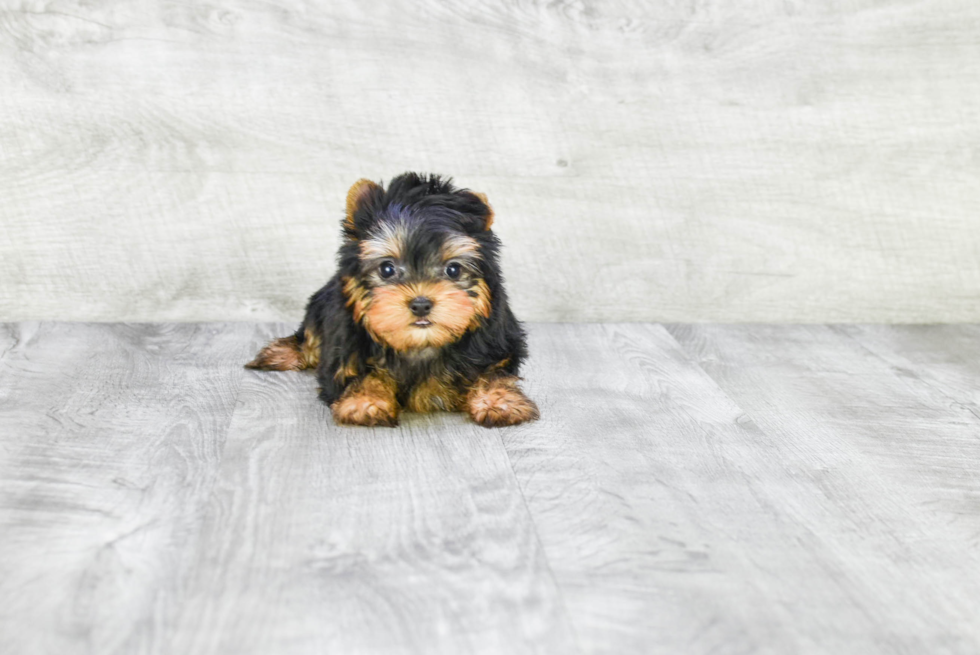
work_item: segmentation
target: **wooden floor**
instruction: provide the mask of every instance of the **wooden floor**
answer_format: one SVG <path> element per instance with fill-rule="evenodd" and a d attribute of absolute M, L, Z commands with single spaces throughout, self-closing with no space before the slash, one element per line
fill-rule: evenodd
<path fill-rule="evenodd" d="M 171 653 L 175 654 L 542 653 L 975 653 L 980 651 L 980 326 L 532 325 L 526 388 L 543 410 L 539 423 L 487 431 L 455 415 L 407 415 L 399 429 L 339 428 L 316 398 L 310 374 L 246 372 L 241 366 L 269 336 L 287 334 L 292 325 L 19 323 L 0 326 L 0 653 Z"/>

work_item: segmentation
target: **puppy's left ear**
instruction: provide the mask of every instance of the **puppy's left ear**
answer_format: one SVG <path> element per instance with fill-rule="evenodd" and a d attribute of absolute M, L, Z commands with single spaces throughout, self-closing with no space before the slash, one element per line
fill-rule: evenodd
<path fill-rule="evenodd" d="M 473 199 L 472 208 L 468 213 L 472 215 L 476 221 L 471 227 L 476 228 L 471 231 L 486 231 L 490 230 L 494 220 L 494 213 L 485 193 L 466 191 L 463 193 Z"/>

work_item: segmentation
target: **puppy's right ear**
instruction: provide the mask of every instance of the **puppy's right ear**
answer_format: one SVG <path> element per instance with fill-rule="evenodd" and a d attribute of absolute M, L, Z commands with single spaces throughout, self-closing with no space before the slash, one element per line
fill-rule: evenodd
<path fill-rule="evenodd" d="M 355 216 L 360 208 L 370 199 L 383 193 L 382 187 L 376 183 L 370 180 L 362 178 L 353 184 L 348 192 L 346 202 L 346 216 L 344 224 L 345 230 L 349 236 L 356 239 L 357 229 L 357 225 L 355 221 Z"/>

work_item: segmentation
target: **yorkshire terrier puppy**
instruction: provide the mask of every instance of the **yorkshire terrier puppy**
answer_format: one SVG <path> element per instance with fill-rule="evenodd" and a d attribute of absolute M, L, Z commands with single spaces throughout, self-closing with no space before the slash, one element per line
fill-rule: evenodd
<path fill-rule="evenodd" d="M 538 418 L 538 407 L 518 388 L 518 370 L 526 354 L 526 335 L 508 305 L 498 262 L 499 240 L 491 230 L 494 214 L 484 195 L 453 187 L 451 180 L 409 173 L 393 178 L 387 188 L 362 178 L 348 192 L 337 271 L 333 278 L 310 298 L 302 324 L 293 335 L 269 343 L 247 367 L 266 370 L 316 369 L 320 399 L 329 405 L 337 423 L 370 426 L 396 426 L 401 409 L 414 412 L 465 411 L 477 424 L 488 427 L 513 425 Z"/>

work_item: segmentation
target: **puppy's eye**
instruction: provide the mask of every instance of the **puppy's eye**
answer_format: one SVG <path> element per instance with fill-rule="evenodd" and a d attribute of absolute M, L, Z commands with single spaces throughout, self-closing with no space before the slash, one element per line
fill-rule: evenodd
<path fill-rule="evenodd" d="M 455 262 L 452 262 L 446 266 L 445 272 L 448 277 L 455 280 L 459 278 L 462 271 L 462 268 L 460 264 Z"/>
<path fill-rule="evenodd" d="M 396 272 L 393 262 L 389 261 L 385 261 L 380 264 L 379 270 L 380 276 L 384 279 L 388 279 L 394 276 Z"/>

